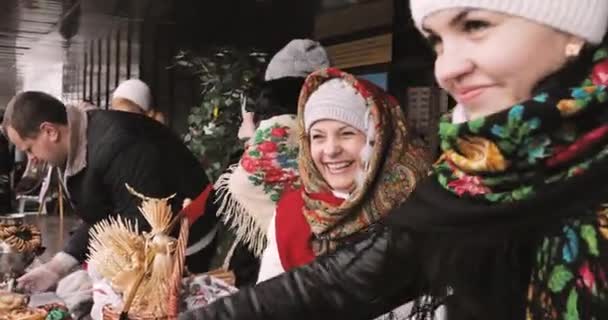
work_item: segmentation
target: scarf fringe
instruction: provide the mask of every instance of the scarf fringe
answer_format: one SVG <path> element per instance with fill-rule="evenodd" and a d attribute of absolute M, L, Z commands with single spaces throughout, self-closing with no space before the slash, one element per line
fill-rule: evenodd
<path fill-rule="evenodd" d="M 214 186 L 217 196 L 215 203 L 220 203 L 217 214 L 230 230 L 234 231 L 236 236 L 236 242 L 242 242 L 255 256 L 260 258 L 266 246 L 266 231 L 259 227 L 252 215 L 240 202 L 232 196 L 232 192 L 229 189 L 229 182 L 234 170 L 238 169 L 238 163 L 229 167 L 226 173 L 221 176 L 217 181 Z"/>

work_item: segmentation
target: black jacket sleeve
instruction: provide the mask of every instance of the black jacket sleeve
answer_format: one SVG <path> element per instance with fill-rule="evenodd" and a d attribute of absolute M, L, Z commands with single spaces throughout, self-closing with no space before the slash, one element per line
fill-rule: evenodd
<path fill-rule="evenodd" d="M 219 300 L 204 308 L 187 312 L 180 316 L 180 320 L 233 320 L 314 319 L 318 320 L 343 319 L 370 319 L 382 314 L 418 296 L 420 287 L 417 278 L 419 266 L 415 263 L 416 255 L 410 235 L 406 232 L 393 230 L 387 227 L 382 227 L 361 241 L 344 248 L 331 255 L 321 257 L 311 264 L 273 278 L 254 287 L 243 290 L 234 295 Z"/>
<path fill-rule="evenodd" d="M 86 252 L 88 252 L 88 248 L 89 236 L 90 225 L 86 222 L 82 222 L 72 233 L 69 239 L 63 249 L 64 252 L 70 255 L 79 261 L 84 261 L 86 258 Z"/>
<path fill-rule="evenodd" d="M 139 193 L 152 197 L 166 197 L 176 192 L 169 183 L 172 179 L 165 177 L 168 171 L 161 162 L 160 151 L 158 147 L 148 143 L 137 143 L 122 149 L 111 161 L 108 168 L 103 177 L 104 184 L 108 190 L 112 191 L 111 195 L 114 212 L 130 218 L 144 218 L 137 208 L 142 200 L 129 193 L 125 185 L 128 184 Z M 175 202 L 181 203 L 186 196 L 177 194 Z"/>
<path fill-rule="evenodd" d="M 136 143 L 120 149 L 102 171 L 97 168 L 90 168 L 86 170 L 97 170 L 96 181 L 92 182 L 101 186 L 99 191 L 105 194 L 95 195 L 86 195 L 92 197 L 107 197 L 109 206 L 97 206 L 89 205 L 79 210 L 86 210 L 82 214 L 95 218 L 80 226 L 68 241 L 64 250 L 80 261 L 84 260 L 88 251 L 88 234 L 90 226 L 101 220 L 110 216 L 119 214 L 137 224 L 140 230 L 149 230 L 149 225 L 138 209 L 141 200 L 128 192 L 125 184 L 128 184 L 138 192 L 151 197 L 166 197 L 175 192 L 172 185 L 166 182 L 172 180 L 164 178 L 168 170 L 164 170 L 159 155 L 160 149 L 148 143 Z M 185 195 L 177 195 L 174 202 L 181 202 Z"/>

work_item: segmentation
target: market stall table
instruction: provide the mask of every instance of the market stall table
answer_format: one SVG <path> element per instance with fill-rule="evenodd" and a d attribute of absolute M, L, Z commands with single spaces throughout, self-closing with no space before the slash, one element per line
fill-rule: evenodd
<path fill-rule="evenodd" d="M 60 251 L 63 247 L 65 240 L 69 238 L 69 232 L 79 224 L 78 219 L 71 217 L 67 217 L 61 218 L 57 216 L 45 215 L 39 215 L 36 213 L 27 213 L 23 214 L 17 214 L 0 216 L 0 221 L 4 222 L 8 222 L 12 221 L 35 226 L 39 229 L 42 236 L 42 246 L 46 249 L 31 266 L 45 262 L 51 259 L 53 255 Z M 53 292 L 30 295 L 29 304 L 30 307 L 37 307 L 56 303 L 63 304 L 63 301 Z"/>
<path fill-rule="evenodd" d="M 62 249 L 67 238 L 69 238 L 69 234 L 71 230 L 78 226 L 79 222 L 77 218 L 71 216 L 67 216 L 61 219 L 57 216 L 49 215 L 38 215 L 35 213 L 30 214 L 26 214 L 24 218 L 24 223 L 28 224 L 32 224 L 36 226 L 40 229 L 42 235 L 43 245 L 46 249 L 44 253 L 39 258 L 44 262 L 49 261 L 51 257 Z"/>

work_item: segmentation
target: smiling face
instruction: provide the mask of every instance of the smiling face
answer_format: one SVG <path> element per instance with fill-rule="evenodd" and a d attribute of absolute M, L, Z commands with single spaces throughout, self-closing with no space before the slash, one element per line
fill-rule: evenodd
<path fill-rule="evenodd" d="M 526 19 L 490 11 L 457 8 L 439 11 L 428 16 L 423 23 L 424 32 L 436 52 L 435 75 L 440 86 L 450 93 L 459 104 L 463 105 L 469 119 L 474 119 L 494 113 L 531 98 L 534 87 L 544 78 L 560 69 L 567 63 L 566 46 L 572 43 L 584 43 L 580 39 Z"/>
<path fill-rule="evenodd" d="M 335 191 L 346 193 L 352 192 L 356 185 L 356 179 L 362 168 L 361 152 L 366 142 L 366 137 L 364 133 L 342 122 L 334 120 L 321 120 L 316 122 L 311 126 L 309 136 L 311 153 L 312 159 L 316 167 L 328 185 Z"/>

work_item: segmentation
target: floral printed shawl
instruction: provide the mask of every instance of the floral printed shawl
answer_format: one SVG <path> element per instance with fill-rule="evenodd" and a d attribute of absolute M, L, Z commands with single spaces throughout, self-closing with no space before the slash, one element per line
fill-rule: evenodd
<path fill-rule="evenodd" d="M 421 247 L 430 288 L 436 289 L 442 286 L 453 289 L 454 294 L 446 298 L 446 302 L 455 301 L 468 307 L 473 318 L 514 319 L 600 319 L 608 314 L 608 148 L 608 50 L 602 49 L 595 54 L 593 71 L 579 86 L 572 88 L 554 88 L 499 113 L 457 125 L 445 117 L 440 125 L 442 156 L 435 166 L 433 178 L 419 188 L 391 220 L 396 225 L 416 230 L 422 234 Z"/>
<path fill-rule="evenodd" d="M 298 147 L 296 131 L 296 121 L 294 115 L 281 115 L 262 121 L 248 145 L 239 163 L 231 168 L 219 178 L 214 187 L 217 191 L 217 200 L 220 204 L 218 215 L 236 234 L 235 243 L 243 242 L 256 256 L 260 256 L 266 245 L 266 231 L 276 208 L 276 204 L 284 191 L 296 189 L 299 185 L 299 178 L 297 161 Z"/>
<path fill-rule="evenodd" d="M 405 201 L 415 186 L 417 181 L 428 175 L 429 169 L 427 156 L 423 149 L 412 145 L 411 138 L 405 124 L 405 119 L 402 111 L 396 100 L 371 83 L 354 77 L 337 69 L 331 68 L 312 73 L 305 82 L 299 101 L 298 122 L 301 135 L 299 165 L 304 188 L 303 195 L 305 204 L 304 215 L 310 226 L 313 234 L 312 247 L 315 254 L 319 255 L 335 249 L 338 242 L 366 229 L 382 218 L 392 209 Z M 341 78 L 353 85 L 366 101 L 375 131 L 374 143 L 362 183 L 347 200 L 338 205 L 317 199 L 314 195 L 320 193 L 331 193 L 331 190 L 313 163 L 310 153 L 309 137 L 305 134 L 303 117 L 305 104 L 311 94 L 324 82 L 333 78 Z"/>

